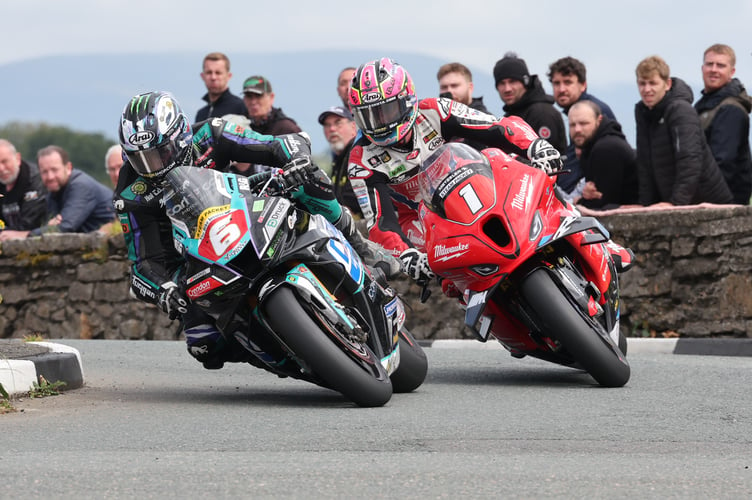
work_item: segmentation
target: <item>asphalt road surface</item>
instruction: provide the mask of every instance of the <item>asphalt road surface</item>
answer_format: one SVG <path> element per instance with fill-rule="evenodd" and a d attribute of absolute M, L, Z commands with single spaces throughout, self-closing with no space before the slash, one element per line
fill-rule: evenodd
<path fill-rule="evenodd" d="M 302 382 L 282 379 L 248 366 L 235 365 L 216 372 L 205 371 L 186 354 L 182 342 L 61 341 L 81 351 L 87 386 L 58 396 L 17 401 L 19 412 L 0 416 L 0 498 L 524 498 L 749 498 L 752 491 L 752 358 L 632 353 L 632 379 L 620 389 L 601 389 L 584 373 L 531 359 L 515 360 L 499 349 L 428 349 L 429 377 L 415 393 L 394 396 L 385 408 L 357 409 L 336 393 Z"/>

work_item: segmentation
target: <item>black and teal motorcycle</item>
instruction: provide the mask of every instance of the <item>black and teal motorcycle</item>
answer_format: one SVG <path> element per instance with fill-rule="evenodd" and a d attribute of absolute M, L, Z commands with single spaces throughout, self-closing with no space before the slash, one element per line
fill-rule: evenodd
<path fill-rule="evenodd" d="M 387 403 L 394 392 L 411 392 L 422 384 L 427 372 L 427 360 L 424 352 L 404 325 L 405 313 L 402 302 L 380 271 L 366 267 L 340 231 L 322 216 L 311 214 L 298 208 L 279 168 L 248 177 L 185 165 L 169 172 L 163 200 L 172 224 L 174 243 L 187 260 L 185 292 L 189 299 L 213 318 L 221 332 L 248 351 L 251 364 L 280 376 L 303 380 L 337 391 L 359 406 L 376 407 Z"/>

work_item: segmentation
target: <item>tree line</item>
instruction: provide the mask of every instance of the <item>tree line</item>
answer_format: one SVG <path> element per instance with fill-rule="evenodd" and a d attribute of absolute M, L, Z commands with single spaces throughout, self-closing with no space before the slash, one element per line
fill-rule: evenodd
<path fill-rule="evenodd" d="M 104 157 L 107 149 L 117 141 L 100 133 L 88 133 L 76 131 L 64 126 L 42 123 L 10 122 L 0 126 L 0 137 L 9 140 L 21 154 L 23 159 L 30 162 L 36 163 L 36 154 L 39 149 L 54 144 L 64 148 L 69 154 L 74 168 L 84 171 L 102 183 L 109 186 L 109 179 L 105 170 Z"/>

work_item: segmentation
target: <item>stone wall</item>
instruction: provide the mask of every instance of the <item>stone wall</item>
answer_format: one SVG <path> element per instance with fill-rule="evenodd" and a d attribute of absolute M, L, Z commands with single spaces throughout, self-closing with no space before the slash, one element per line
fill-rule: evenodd
<path fill-rule="evenodd" d="M 729 207 L 620 214 L 599 217 L 616 241 L 631 247 L 636 253 L 636 266 L 622 277 L 622 328 L 629 336 L 673 336 L 694 337 L 723 336 L 752 337 L 752 207 Z M 30 239 L 4 242 L 0 248 L 0 338 L 40 334 L 47 338 L 178 339 L 178 323 L 169 321 L 157 308 L 130 298 L 128 291 L 128 263 L 122 235 L 53 235 Z M 405 279 L 394 283 L 407 302 L 409 327 L 418 338 L 442 339 L 471 337 L 462 327 L 463 313 L 455 301 L 444 297 L 436 286 L 427 304 L 418 301 L 419 288 Z"/>

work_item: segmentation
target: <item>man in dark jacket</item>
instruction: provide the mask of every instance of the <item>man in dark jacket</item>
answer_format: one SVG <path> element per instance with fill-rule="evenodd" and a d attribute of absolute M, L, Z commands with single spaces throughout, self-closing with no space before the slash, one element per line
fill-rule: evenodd
<path fill-rule="evenodd" d="M 584 63 L 575 58 L 567 56 L 550 63 L 548 77 L 553 89 L 553 97 L 557 104 L 562 108 L 562 112 L 567 115 L 571 106 L 582 100 L 590 100 L 597 104 L 604 116 L 616 122 L 616 118 L 610 107 L 604 102 L 587 92 L 587 72 Z M 568 172 L 558 176 L 557 184 L 568 193 L 576 194 L 575 189 L 584 174 L 578 159 L 574 144 L 570 141 L 567 147 L 564 168 Z"/>
<path fill-rule="evenodd" d="M 562 116 L 553 106 L 554 100 L 552 96 L 546 94 L 537 75 L 530 75 L 525 61 L 517 57 L 515 53 L 509 52 L 495 64 L 493 71 L 496 87 L 501 99 L 506 104 L 503 108 L 505 116 L 518 116 L 531 126 L 538 135 L 549 142 L 557 150 L 563 155 L 566 150 L 566 132 Z"/>
<path fill-rule="evenodd" d="M 280 108 L 274 107 L 275 94 L 269 81 L 261 76 L 251 76 L 244 81 L 243 88 L 243 98 L 251 123 L 251 127 L 255 132 L 266 135 L 281 135 L 301 132 L 300 128 L 294 120 L 286 115 Z"/>
<path fill-rule="evenodd" d="M 464 65 L 458 62 L 443 64 L 437 72 L 437 78 L 439 86 L 440 97 L 444 97 L 452 99 L 484 113 L 490 114 L 483 102 L 482 97 L 473 97 L 474 84 L 473 84 L 471 71 Z"/>
<path fill-rule="evenodd" d="M 605 116 L 595 102 L 588 100 L 581 100 L 570 107 L 568 115 L 570 136 L 573 146 L 581 150 L 580 163 L 586 182 L 579 204 L 592 209 L 609 209 L 624 205 L 636 204 L 638 200 L 637 168 L 635 152 L 626 140 L 619 123 Z"/>
<path fill-rule="evenodd" d="M 22 160 L 21 155 L 12 143 L 4 139 L 0 139 L 0 218 L 6 230 L 25 231 L 41 226 L 46 220 L 46 190 L 41 180 L 37 166 Z"/>
<path fill-rule="evenodd" d="M 636 68 L 637 84 L 641 99 L 635 106 L 639 192 L 640 205 L 657 207 L 675 205 L 686 205 L 704 203 L 729 204 L 734 199 L 710 151 L 701 128 L 699 118 L 692 105 L 692 90 L 680 78 L 670 77 L 669 65 L 659 56 L 651 56 L 640 62 Z"/>
<path fill-rule="evenodd" d="M 733 76 L 735 72 L 735 53 L 731 47 L 721 44 L 716 44 L 705 50 L 702 70 L 704 86 L 703 95 L 695 105 L 709 147 L 733 195 L 735 203 L 748 205 L 752 194 L 752 159 L 749 142 L 750 119 L 749 114 L 752 109 L 752 98 L 747 93 L 742 83 Z"/>
<path fill-rule="evenodd" d="M 195 122 L 199 122 L 212 117 L 220 117 L 230 114 L 247 116 L 247 111 L 242 99 L 232 94 L 229 89 L 229 81 L 232 76 L 229 58 L 224 54 L 217 51 L 206 55 L 203 62 L 201 77 L 207 89 L 207 93 L 202 97 L 208 103 L 197 112 Z"/>
<path fill-rule="evenodd" d="M 57 232 L 71 232 L 86 233 L 95 231 L 105 224 L 111 222 L 116 218 L 112 204 L 112 190 L 106 187 L 84 172 L 74 169 L 67 152 L 59 146 L 52 145 L 40 149 L 37 154 L 37 162 L 41 179 L 48 192 L 46 199 L 47 213 L 50 218 L 46 223 L 29 231 L 3 231 L 2 238 L 24 238 L 28 236 L 39 236 L 46 233 Z"/>

